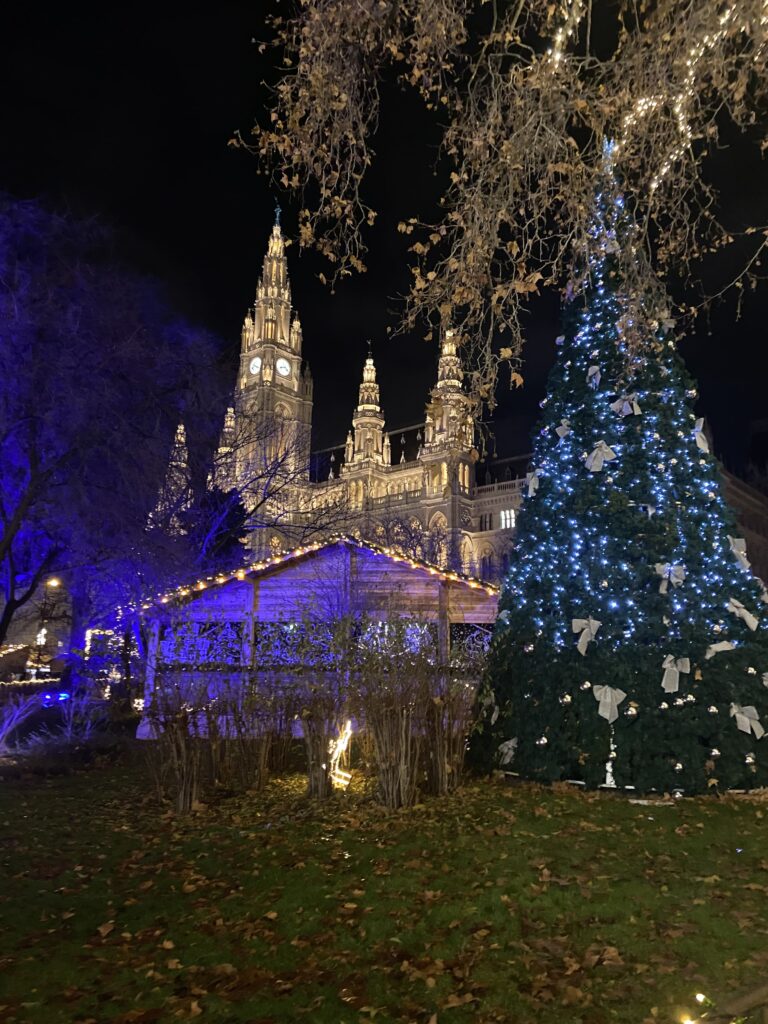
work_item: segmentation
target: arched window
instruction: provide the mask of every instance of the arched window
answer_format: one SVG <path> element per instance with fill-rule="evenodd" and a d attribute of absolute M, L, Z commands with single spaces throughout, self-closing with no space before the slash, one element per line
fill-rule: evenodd
<path fill-rule="evenodd" d="M 462 570 L 467 575 L 471 573 L 473 560 L 473 551 L 471 542 L 467 536 L 462 538 L 460 551 Z"/>

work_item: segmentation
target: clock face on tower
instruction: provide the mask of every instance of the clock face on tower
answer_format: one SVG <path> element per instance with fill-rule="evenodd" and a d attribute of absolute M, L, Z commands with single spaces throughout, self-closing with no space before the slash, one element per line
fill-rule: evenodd
<path fill-rule="evenodd" d="M 254 375 L 258 374 L 261 368 L 262 362 L 261 357 L 257 356 L 251 360 L 250 365 L 250 373 Z"/>
<path fill-rule="evenodd" d="M 283 358 L 279 358 L 276 362 L 275 367 L 278 374 L 283 377 L 289 376 L 291 368 L 287 359 Z"/>

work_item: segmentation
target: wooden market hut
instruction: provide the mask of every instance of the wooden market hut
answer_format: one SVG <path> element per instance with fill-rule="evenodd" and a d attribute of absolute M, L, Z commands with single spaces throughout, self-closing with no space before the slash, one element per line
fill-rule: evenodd
<path fill-rule="evenodd" d="M 304 546 L 225 575 L 205 579 L 157 597 L 143 606 L 143 616 L 148 628 L 146 695 L 150 700 L 153 689 L 164 673 L 190 673 L 199 681 L 224 674 L 259 673 L 258 633 L 265 625 L 331 621 L 349 615 L 381 620 L 397 616 L 433 625 L 439 660 L 446 659 L 454 636 L 472 626 L 489 632 L 496 617 L 499 589 L 492 585 L 354 538 L 345 537 Z"/>

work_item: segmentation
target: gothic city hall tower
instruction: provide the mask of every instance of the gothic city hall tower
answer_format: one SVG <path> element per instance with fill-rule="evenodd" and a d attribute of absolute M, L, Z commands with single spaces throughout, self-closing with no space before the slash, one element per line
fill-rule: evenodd
<path fill-rule="evenodd" d="M 283 488 L 290 482 L 294 486 L 308 479 L 313 383 L 308 365 L 302 366 L 302 331 L 300 321 L 292 306 L 284 239 L 278 217 L 272 229 L 253 306 L 246 313 L 241 334 L 240 362 L 234 400 L 225 423 L 220 454 L 230 456 L 219 461 L 226 467 L 221 480 L 241 491 L 246 508 L 262 503 L 278 479 Z"/>
<path fill-rule="evenodd" d="M 247 312 L 242 328 L 240 358 L 232 404 L 226 415 L 213 478 L 224 490 L 236 489 L 250 515 L 250 545 L 257 554 L 283 549 L 330 534 L 349 533 L 425 560 L 491 579 L 503 572 L 525 481 L 513 478 L 508 467 L 504 481 L 477 484 L 472 403 L 465 387 L 459 341 L 449 329 L 441 333 L 436 379 L 430 390 L 423 423 L 388 431 L 371 347 L 363 361 L 358 399 L 346 440 L 324 453 L 309 454 L 313 406 L 313 380 L 302 356 L 302 327 L 293 308 L 284 239 L 278 216 L 270 235 L 253 306 Z"/>

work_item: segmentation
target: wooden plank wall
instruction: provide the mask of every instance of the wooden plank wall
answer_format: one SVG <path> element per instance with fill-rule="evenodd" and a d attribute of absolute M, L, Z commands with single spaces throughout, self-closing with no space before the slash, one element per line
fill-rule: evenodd
<path fill-rule="evenodd" d="M 438 640 L 443 656 L 447 656 L 449 624 L 453 622 L 489 624 L 496 620 L 498 596 L 457 581 L 446 580 L 442 575 L 366 549 L 338 543 L 256 576 L 211 586 L 184 599 L 155 609 L 150 619 L 150 637 L 147 671 L 147 694 L 152 692 L 158 653 L 158 638 L 163 623 L 239 621 L 247 623 L 243 640 L 243 664 L 250 664 L 254 622 L 298 621 L 316 618 L 327 620 L 343 616 L 349 612 L 383 618 L 395 615 L 408 615 L 420 621 L 438 622 Z"/>
<path fill-rule="evenodd" d="M 318 551 L 257 576 L 210 586 L 178 603 L 173 603 L 155 610 L 151 617 L 155 623 L 168 622 L 226 620 L 276 622 L 318 618 L 327 621 L 349 613 L 367 613 L 374 616 L 407 615 L 422 621 L 492 623 L 496 619 L 498 596 L 460 582 L 447 580 L 441 575 L 366 549 L 339 544 Z"/>

